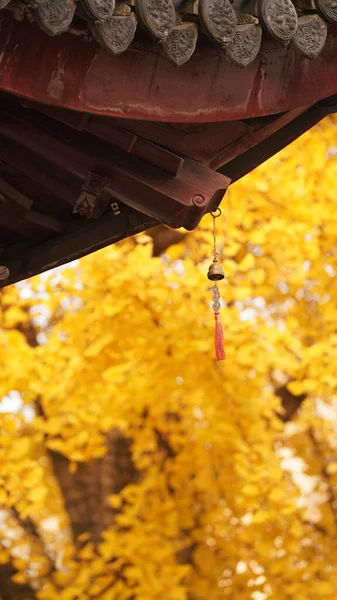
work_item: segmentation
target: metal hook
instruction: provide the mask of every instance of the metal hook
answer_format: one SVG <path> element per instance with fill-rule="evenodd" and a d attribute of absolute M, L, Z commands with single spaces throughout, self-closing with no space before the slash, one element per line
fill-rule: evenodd
<path fill-rule="evenodd" d="M 218 207 L 215 212 L 210 211 L 210 213 L 213 218 L 214 219 L 219 218 L 222 214 L 222 210 Z"/>

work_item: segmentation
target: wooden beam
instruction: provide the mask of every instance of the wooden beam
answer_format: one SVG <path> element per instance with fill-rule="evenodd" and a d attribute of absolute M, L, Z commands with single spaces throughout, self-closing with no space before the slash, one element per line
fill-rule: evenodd
<path fill-rule="evenodd" d="M 78 131 L 84 131 L 89 133 L 113 146 L 132 154 L 148 162 L 173 176 L 177 176 L 184 162 L 183 158 L 166 149 L 160 145 L 154 143 L 138 135 L 131 133 L 126 129 L 116 126 L 113 120 L 105 118 L 101 118 L 94 115 L 84 115 L 66 110 L 37 104 L 33 103 L 25 102 L 24 107 L 28 106 L 36 110 L 32 113 L 26 112 L 27 119 L 31 118 L 37 124 L 41 119 L 41 115 L 45 115 L 70 127 Z"/>
<path fill-rule="evenodd" d="M 7 281 L 8 285 L 72 261 L 135 234 L 146 230 L 158 224 L 155 220 L 125 206 L 122 211 L 116 216 L 111 212 L 96 220 L 89 221 L 85 220 L 69 225 L 67 231 L 53 239 L 41 244 L 32 247 L 15 255 L 11 252 L 4 252 L 1 258 L 2 263 L 9 269 L 10 275 Z"/>
<path fill-rule="evenodd" d="M 0 179 L 0 196 L 2 197 L 2 201 L 0 204 L 0 220 L 1 216 L 4 212 L 9 215 L 13 218 L 21 218 L 32 208 L 33 202 L 10 185 L 4 181 Z"/>
<path fill-rule="evenodd" d="M 64 231 L 65 227 L 64 223 L 54 218 L 42 214 L 36 211 L 31 209 L 33 202 L 6 182 L 0 179 L 0 224 L 8 229 L 28 238 L 35 240 L 45 240 Z"/>
<path fill-rule="evenodd" d="M 222 176 L 203 165 L 190 159 L 185 159 L 176 177 L 171 176 L 166 172 L 135 156 L 107 146 L 88 134 L 72 130 L 55 122 L 49 123 L 43 122 L 44 129 L 39 128 L 22 118 L 2 111 L 0 115 L 0 135 L 31 152 L 50 165 L 51 169 L 57 171 L 64 182 L 70 180 L 82 188 L 90 171 L 106 178 L 106 189 L 113 198 L 173 227 L 195 228 L 204 214 L 210 210 L 214 210 L 220 203 L 230 182 L 228 178 Z"/>
<path fill-rule="evenodd" d="M 251 133 L 256 130 L 255 122 L 229 121 L 218 123 L 208 123 L 204 124 L 192 123 L 186 125 L 133 120 L 125 119 L 113 119 L 120 126 L 122 126 L 130 132 L 155 143 L 161 145 L 185 156 L 206 164 L 214 156 L 215 156 L 226 147 L 231 147 Z"/>
<path fill-rule="evenodd" d="M 220 167 L 219 172 L 231 177 L 232 181 L 236 181 L 261 164 L 285 147 L 325 117 L 323 111 L 318 108 L 314 107 L 303 113 L 257 145 L 243 153 L 239 155 L 233 160 Z"/>
<path fill-rule="evenodd" d="M 210 168 L 219 170 L 225 164 L 244 154 L 256 146 L 293 121 L 299 116 L 307 111 L 311 105 L 306 105 L 276 116 L 270 117 L 265 117 L 255 121 L 256 128 L 251 130 L 246 136 L 230 146 L 226 146 L 211 157 L 206 163 Z M 257 127 L 258 123 L 261 126 Z"/>
<path fill-rule="evenodd" d="M 31 227 L 35 229 L 40 240 L 41 238 L 41 232 L 43 233 L 43 237 L 49 238 L 64 232 L 66 228 L 66 224 L 58 219 L 52 217 L 41 213 L 37 211 L 31 210 L 25 216 L 25 220 Z"/>
<path fill-rule="evenodd" d="M 33 210 L 28 211 L 20 218 L 14 216 L 9 212 L 4 210 L 0 212 L 0 224 L 6 227 L 7 229 L 31 240 L 38 241 L 45 241 L 63 232 L 67 225 L 61 221 L 45 215 Z"/>
<path fill-rule="evenodd" d="M 38 184 L 47 194 L 51 194 L 59 198 L 63 201 L 74 206 L 78 197 L 78 189 L 75 187 L 63 182 L 58 178 L 53 176 L 48 169 L 48 163 L 41 158 L 36 157 L 33 153 L 28 153 L 22 146 L 10 141 L 7 137 L 0 135 L 0 160 L 11 167 Z"/>

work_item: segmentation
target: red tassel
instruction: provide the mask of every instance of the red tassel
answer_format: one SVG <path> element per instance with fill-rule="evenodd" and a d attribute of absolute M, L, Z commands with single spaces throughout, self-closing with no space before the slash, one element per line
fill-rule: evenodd
<path fill-rule="evenodd" d="M 224 335 L 219 313 L 217 311 L 215 314 L 214 312 L 215 318 L 215 348 L 216 360 L 219 361 L 226 359 L 226 357 L 224 345 Z"/>

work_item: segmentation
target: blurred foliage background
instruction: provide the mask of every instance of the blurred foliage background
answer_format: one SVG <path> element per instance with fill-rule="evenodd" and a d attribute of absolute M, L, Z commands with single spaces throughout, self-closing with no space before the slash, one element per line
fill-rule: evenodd
<path fill-rule="evenodd" d="M 175 232 L 162 227 L 91 255 L 78 263 L 1 291 L 0 321 L 0 484 L 0 599 L 77 600 L 250 600 L 335 600 L 337 587 L 337 364 L 337 119 L 331 116 L 231 188 L 222 204 L 223 216 L 216 222 L 227 280 L 221 286 L 227 362 L 214 363 L 210 281 L 206 278 L 212 246 L 212 218 L 207 216 L 195 233 Z"/>

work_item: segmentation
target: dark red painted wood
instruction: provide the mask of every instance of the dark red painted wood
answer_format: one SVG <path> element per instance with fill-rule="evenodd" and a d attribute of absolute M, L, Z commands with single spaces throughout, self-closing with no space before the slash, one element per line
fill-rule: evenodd
<path fill-rule="evenodd" d="M 59 177 L 63 182 L 82 188 L 89 172 L 97 173 L 106 179 L 106 191 L 109 196 L 173 227 L 195 228 L 204 214 L 210 210 L 215 210 L 221 201 L 230 183 L 229 179 L 201 164 L 188 158 L 184 159 L 178 175 L 173 177 L 157 168 L 133 155 L 106 146 L 92 136 L 63 127 L 61 123 L 48 121 L 41 116 L 38 121 L 44 128 L 33 125 L 34 115 L 29 120 L 2 110 L 0 114 L 0 137 L 10 141 L 17 146 L 17 154 L 34 154 L 41 162 L 41 168 L 45 164 L 48 171 Z"/>
<path fill-rule="evenodd" d="M 156 221 L 130 208 L 128 208 L 116 217 L 112 212 L 97 220 L 86 220 L 74 223 L 62 234 L 41 244 L 37 244 L 30 248 L 26 248 L 24 252 L 11 253 L 2 255 L 1 259 L 8 268 L 10 273 L 8 280 L 0 281 L 0 288 L 56 267 L 82 257 L 125 238 L 143 231 L 158 224 Z"/>
<path fill-rule="evenodd" d="M 79 131 L 85 131 L 91 133 L 106 142 L 127 152 L 132 153 L 173 176 L 177 176 L 184 163 L 184 159 L 180 157 L 160 146 L 129 132 L 129 131 L 114 126 L 109 119 L 96 117 L 97 116 L 79 114 L 68 110 L 47 107 L 39 104 L 31 105 L 36 108 L 46 115 L 56 119 L 67 125 L 74 128 Z"/>
<path fill-rule="evenodd" d="M 0 16 L 0 89 L 43 103 L 101 115 L 174 122 L 211 122 L 242 119 L 272 114 L 312 103 L 337 92 L 336 64 L 337 50 L 337 27 L 330 27 L 326 48 L 318 59 L 311 61 L 295 53 L 293 49 L 265 39 L 257 60 L 246 68 L 240 69 L 228 63 L 220 51 L 203 42 L 192 57 L 184 66 L 177 68 L 164 58 L 150 41 L 138 45 L 119 56 L 115 57 L 100 49 L 96 43 L 86 43 L 80 38 L 70 34 L 49 38 L 33 24 L 15 22 L 11 15 L 4 10 Z"/>

